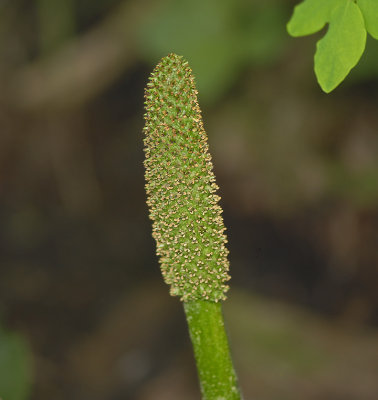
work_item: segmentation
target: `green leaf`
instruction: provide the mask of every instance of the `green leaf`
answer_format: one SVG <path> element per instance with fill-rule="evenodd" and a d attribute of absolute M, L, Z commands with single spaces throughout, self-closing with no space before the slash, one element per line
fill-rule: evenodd
<path fill-rule="evenodd" d="M 357 3 L 360 8 L 364 18 L 367 30 L 373 38 L 378 39 L 378 0 L 357 0 Z"/>
<path fill-rule="evenodd" d="M 366 38 L 366 31 L 362 14 L 358 6 L 353 2 L 349 0 L 343 0 L 333 11 L 330 16 L 330 22 L 328 31 L 324 37 L 317 43 L 317 48 L 315 56 L 315 73 L 322 89 L 327 93 L 331 91 L 343 81 L 350 71 L 358 62 L 365 48 Z"/>
<path fill-rule="evenodd" d="M 6 332 L 0 327 L 0 398 L 6 400 L 24 400 L 28 398 L 31 385 L 31 357 L 30 350 L 27 344 L 21 336 L 15 333 Z"/>
<path fill-rule="evenodd" d="M 305 0 L 294 8 L 294 12 L 287 26 L 288 33 L 292 36 L 297 37 L 312 34 L 322 29 L 329 20 L 333 10 L 346 0 Z"/>
<path fill-rule="evenodd" d="M 315 66 L 315 72 L 318 82 L 323 90 L 328 93 L 338 86 L 345 78 L 353 67 L 357 64 L 365 48 L 366 40 L 366 31 L 364 18 L 358 5 L 353 0 L 306 0 L 295 7 L 293 15 L 286 27 L 291 36 L 303 36 L 317 32 L 329 22 L 329 29 L 323 38 L 317 42 L 317 48 L 314 60 Z M 377 22 L 378 4 L 376 0 L 357 0 L 363 3 L 369 16 L 370 30 L 378 34 Z"/>

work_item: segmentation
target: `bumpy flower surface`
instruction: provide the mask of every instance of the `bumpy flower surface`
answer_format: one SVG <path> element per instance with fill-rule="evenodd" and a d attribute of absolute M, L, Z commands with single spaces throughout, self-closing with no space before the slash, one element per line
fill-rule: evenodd
<path fill-rule="evenodd" d="M 171 286 L 170 295 L 180 296 L 183 301 L 190 301 L 198 299 L 213 301 L 224 300 L 228 286 L 224 283 L 229 280 L 225 230 L 221 208 L 218 204 L 220 197 L 215 194 L 217 188 L 210 155 L 208 151 L 207 137 L 203 127 L 201 113 L 197 100 L 197 92 L 191 70 L 183 57 L 171 54 L 161 60 L 153 72 L 147 85 L 145 96 L 145 168 L 146 187 L 150 217 L 153 222 L 153 233 L 164 279 Z"/>

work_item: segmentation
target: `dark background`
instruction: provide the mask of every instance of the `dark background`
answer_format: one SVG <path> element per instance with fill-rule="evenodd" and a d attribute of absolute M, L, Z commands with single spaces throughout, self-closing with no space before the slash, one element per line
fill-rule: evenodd
<path fill-rule="evenodd" d="M 378 249 L 378 44 L 369 39 L 365 56 L 344 83 L 331 94 L 323 94 L 312 71 L 315 43 L 324 33 L 294 40 L 287 35 L 285 26 L 296 2 L 285 0 L 193 0 L 189 1 L 107 0 L 2 0 L 0 4 L 0 322 L 7 330 L 23 334 L 32 354 L 33 383 L 29 396 L 8 398 L 14 400 L 191 399 L 200 398 L 194 364 L 180 301 L 170 297 L 160 275 L 145 202 L 143 160 L 143 92 L 149 75 L 160 58 L 173 51 L 187 58 L 194 72 L 220 192 L 229 242 L 232 282 L 224 313 L 245 399 L 372 400 L 378 399 Z M 11 370 L 0 362 L 0 375 Z"/>

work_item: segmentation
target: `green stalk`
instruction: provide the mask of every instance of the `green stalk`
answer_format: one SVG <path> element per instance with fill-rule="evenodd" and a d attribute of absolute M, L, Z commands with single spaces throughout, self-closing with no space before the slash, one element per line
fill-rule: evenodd
<path fill-rule="evenodd" d="M 229 352 L 227 337 L 225 332 L 220 302 L 226 299 L 229 265 L 224 224 L 214 174 L 201 114 L 197 99 L 197 92 L 191 70 L 184 58 L 171 54 L 161 60 L 154 70 L 147 85 L 145 96 L 145 168 L 146 187 L 150 217 L 153 222 L 153 236 L 155 240 L 164 281 L 171 286 L 170 293 L 174 296 L 179 296 L 183 302 L 198 369 L 203 400 L 240 400 L 236 377 Z"/>
<path fill-rule="evenodd" d="M 198 370 L 203 399 L 210 400 L 238 400 L 241 398 L 237 384 L 237 380 L 230 355 L 227 337 L 225 332 L 221 304 L 202 300 L 184 303 L 185 312 Z"/>

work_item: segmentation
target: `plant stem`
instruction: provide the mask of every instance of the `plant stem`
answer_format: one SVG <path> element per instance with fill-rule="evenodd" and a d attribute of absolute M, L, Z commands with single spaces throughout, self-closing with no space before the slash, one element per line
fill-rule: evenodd
<path fill-rule="evenodd" d="M 193 345 L 203 400 L 241 400 L 241 395 L 237 384 L 237 380 L 230 354 L 227 336 L 224 327 L 223 317 L 220 303 L 203 300 L 184 302 L 184 306 L 191 339 Z"/>

